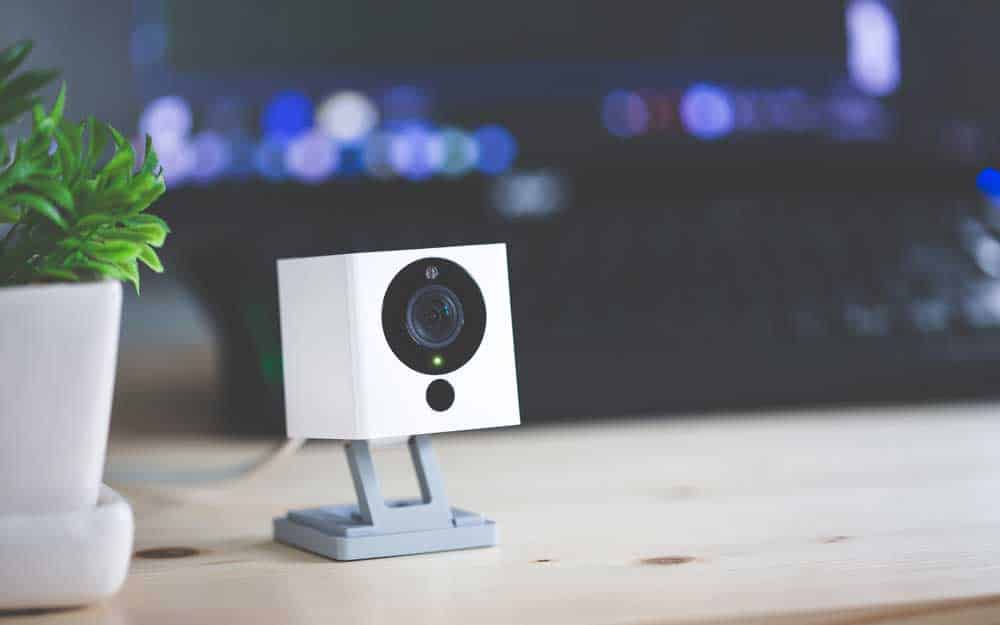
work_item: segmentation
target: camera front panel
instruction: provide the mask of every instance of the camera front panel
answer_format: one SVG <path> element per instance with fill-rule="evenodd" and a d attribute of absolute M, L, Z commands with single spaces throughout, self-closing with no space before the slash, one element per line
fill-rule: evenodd
<path fill-rule="evenodd" d="M 477 283 L 463 267 L 451 260 L 429 256 L 410 263 L 397 273 L 386 290 L 382 306 L 382 328 L 388 345 L 397 358 L 414 371 L 429 375 L 442 375 L 455 371 L 470 361 L 482 343 L 487 321 L 486 306 L 482 293 Z"/>

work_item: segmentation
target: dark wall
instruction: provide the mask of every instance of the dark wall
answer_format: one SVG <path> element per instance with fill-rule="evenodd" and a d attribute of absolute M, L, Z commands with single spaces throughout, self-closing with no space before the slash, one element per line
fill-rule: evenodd
<path fill-rule="evenodd" d="M 77 117 L 93 114 L 110 122 L 131 134 L 137 114 L 138 102 L 132 82 L 129 55 L 129 38 L 132 16 L 132 3 L 128 0 L 3 0 L 0 10 L 0 47 L 20 39 L 34 39 L 37 45 L 29 66 L 62 68 L 68 87 L 70 114 Z"/>

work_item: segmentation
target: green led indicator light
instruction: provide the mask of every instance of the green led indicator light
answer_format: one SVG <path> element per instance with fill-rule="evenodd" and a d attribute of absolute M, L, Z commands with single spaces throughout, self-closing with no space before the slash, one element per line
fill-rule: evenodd
<path fill-rule="evenodd" d="M 444 358 L 440 355 L 434 355 L 431 360 L 432 365 L 435 367 L 439 367 L 443 366 L 444 362 Z"/>

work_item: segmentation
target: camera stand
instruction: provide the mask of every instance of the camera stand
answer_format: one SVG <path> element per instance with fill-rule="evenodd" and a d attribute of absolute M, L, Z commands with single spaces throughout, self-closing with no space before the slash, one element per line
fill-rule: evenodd
<path fill-rule="evenodd" d="M 478 514 L 450 507 L 444 492 L 444 485 L 428 434 L 410 437 L 408 444 L 421 495 L 419 500 L 385 500 L 381 494 L 368 442 L 364 440 L 350 441 L 345 449 L 358 503 L 290 511 L 286 516 L 274 519 L 274 536 L 276 541 L 336 560 L 354 560 L 493 546 L 497 539 L 495 523 Z"/>

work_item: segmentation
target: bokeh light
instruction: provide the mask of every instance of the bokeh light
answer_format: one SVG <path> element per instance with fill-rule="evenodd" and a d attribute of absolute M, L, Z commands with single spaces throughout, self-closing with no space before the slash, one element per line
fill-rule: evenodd
<path fill-rule="evenodd" d="M 497 175 L 508 171 L 512 165 L 517 155 L 517 143 L 512 134 L 504 127 L 497 125 L 489 125 L 477 129 L 474 134 L 474 138 L 478 146 L 477 168 L 484 173 L 491 175 Z"/>
<path fill-rule="evenodd" d="M 490 195 L 494 207 L 501 216 L 510 221 L 530 219 L 547 219 L 564 209 L 568 201 L 568 184 L 563 175 L 550 171 L 515 172 L 499 177 L 493 185 Z"/>
<path fill-rule="evenodd" d="M 272 138 L 285 139 L 290 139 L 309 129 L 313 122 L 313 109 L 311 101 L 305 94 L 295 91 L 285 91 L 272 98 L 265 108 L 262 117 L 262 126 L 265 136 Z"/>
<path fill-rule="evenodd" d="M 650 116 L 649 111 L 643 99 L 636 93 L 624 90 L 615 90 L 605 96 L 602 107 L 602 119 L 605 127 L 612 135 L 623 138 L 633 137 L 644 133 L 648 127 Z"/>
<path fill-rule="evenodd" d="M 349 145 L 341 146 L 339 153 L 339 161 L 337 171 L 338 175 L 347 178 L 353 178 L 365 173 L 364 153 L 362 145 Z"/>
<path fill-rule="evenodd" d="M 231 158 L 228 171 L 229 176 L 238 179 L 245 179 L 252 176 L 256 172 L 255 161 L 255 156 L 257 145 L 251 138 L 244 133 L 238 132 L 227 135 L 227 139 L 230 147 L 230 152 Z"/>
<path fill-rule="evenodd" d="M 317 125 L 321 128 L 332 138 L 345 143 L 351 143 L 361 140 L 371 132 L 379 122 L 379 116 L 378 111 L 373 101 L 367 96 L 359 92 L 351 91 L 345 91 L 331 95 L 319 107 L 316 114 Z"/>
<path fill-rule="evenodd" d="M 980 171 L 976 179 L 976 184 L 979 190 L 984 194 L 991 197 L 1000 197 L 1000 170 L 988 167 Z"/>
<path fill-rule="evenodd" d="M 226 173 L 231 161 L 231 151 L 229 143 L 224 136 L 217 132 L 209 130 L 198 133 L 193 138 L 191 144 L 194 152 L 195 160 L 194 168 L 191 173 L 194 180 L 205 183 L 213 181 Z"/>
<path fill-rule="evenodd" d="M 295 138 L 288 145 L 285 157 L 285 165 L 289 174 L 302 181 L 309 183 L 318 183 L 330 177 L 336 170 L 338 163 L 339 152 L 335 143 L 322 131 L 315 129 Z"/>
<path fill-rule="evenodd" d="M 864 93 L 875 96 L 886 96 L 895 91 L 900 83 L 900 48 L 898 26 L 891 10 L 879 0 L 854 0 L 847 5 L 846 16 L 848 69 L 853 84 Z"/>
<path fill-rule="evenodd" d="M 287 175 L 285 163 L 285 156 L 288 144 L 287 140 L 280 138 L 266 138 L 258 144 L 254 154 L 254 164 L 257 171 L 266 179 L 273 181 L 283 180 Z"/>
<path fill-rule="evenodd" d="M 179 96 L 172 95 L 157 98 L 151 101 L 145 108 L 140 117 L 139 124 L 140 132 L 151 137 L 157 150 L 179 150 L 181 144 L 185 142 L 192 126 L 192 114 L 190 105 L 185 99 Z"/>
<path fill-rule="evenodd" d="M 373 178 L 387 178 L 395 175 L 390 159 L 390 155 L 393 139 L 392 133 L 384 131 L 371 134 L 365 141 L 361 156 L 364 169 Z"/>
<path fill-rule="evenodd" d="M 410 180 L 418 181 L 430 177 L 435 171 L 435 157 L 440 151 L 435 152 L 433 134 L 425 127 L 415 124 L 406 126 L 393 133 L 389 148 L 389 161 L 392 168 L 395 173 Z"/>
<path fill-rule="evenodd" d="M 172 143 L 166 146 L 154 144 L 167 187 L 183 185 L 188 180 L 196 166 L 197 158 L 194 148 L 187 140 L 176 143 Z"/>
<path fill-rule="evenodd" d="M 835 95 L 827 101 L 827 109 L 830 119 L 828 131 L 834 138 L 845 141 L 858 140 L 876 140 L 885 136 L 889 132 L 890 124 L 889 116 L 881 101 L 855 92 Z"/>
<path fill-rule="evenodd" d="M 722 138 L 733 131 L 735 122 L 735 115 L 733 105 L 728 93 L 724 89 L 711 85 L 699 84 L 693 86 L 685 92 L 681 99 L 680 112 L 682 122 L 689 133 L 697 138 L 705 140 L 714 140 Z"/>
<path fill-rule="evenodd" d="M 468 172 L 473 168 L 478 160 L 479 149 L 478 143 L 468 133 L 456 128 L 446 128 L 439 133 L 440 142 L 443 153 L 439 169 L 441 173 L 447 176 L 459 176 Z"/>

